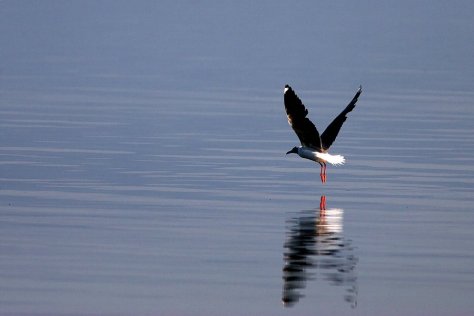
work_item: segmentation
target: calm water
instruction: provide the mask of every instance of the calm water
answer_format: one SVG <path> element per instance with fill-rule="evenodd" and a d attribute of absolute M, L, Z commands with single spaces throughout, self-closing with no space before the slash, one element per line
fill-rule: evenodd
<path fill-rule="evenodd" d="M 292 32 L 301 31 L 296 40 L 311 51 L 317 45 L 306 40 L 312 34 L 329 49 L 313 60 L 300 50 L 288 64 L 282 63 L 289 53 L 274 30 L 286 14 L 283 4 L 272 8 L 262 30 L 253 19 L 262 10 L 270 10 L 270 6 L 255 7 L 248 17 L 246 6 L 195 8 L 168 4 L 164 10 L 145 2 L 133 8 L 123 3 L 108 9 L 108 1 L 83 6 L 45 1 L 43 5 L 0 1 L 3 46 L 0 82 L 0 315 L 470 315 L 474 313 L 474 194 L 474 118 L 473 65 L 470 54 L 473 23 L 466 15 L 467 2 L 445 8 L 438 3 L 426 10 L 402 3 L 400 13 L 413 12 L 406 25 L 388 34 L 394 39 L 407 37 L 405 49 L 383 40 L 383 32 L 400 19 L 390 16 L 390 7 L 375 8 L 385 22 L 358 9 L 359 17 L 343 7 L 295 8 L 294 18 L 316 15 L 321 19 L 292 26 L 282 34 L 290 41 Z M 352 97 L 360 83 L 365 88 L 358 105 L 345 124 L 331 152 L 346 155 L 347 165 L 328 168 L 328 183 L 321 185 L 318 165 L 284 153 L 298 143 L 284 116 L 282 89 L 289 82 L 309 108 L 311 118 L 321 131 Z M 349 55 L 338 55 L 345 42 L 354 43 L 335 26 L 343 19 L 366 22 L 348 34 L 381 26 L 381 33 L 366 33 L 365 50 L 349 65 Z M 446 41 L 443 51 L 427 54 L 446 32 L 458 32 Z M 334 25 L 326 33 L 308 34 L 307 26 Z M 407 28 L 440 15 L 446 18 L 436 24 L 422 23 L 414 34 Z M 210 19 L 202 23 L 192 15 L 193 9 Z M 226 40 L 213 49 L 208 45 L 221 36 Z M 246 31 L 255 29 L 255 39 L 244 38 Z M 427 36 L 424 32 L 431 28 L 445 31 Z M 248 22 L 239 29 L 232 26 L 241 19 Z M 245 43 L 239 55 L 232 52 Z M 267 39 L 263 53 L 260 39 Z M 259 52 L 249 53 L 251 44 Z"/>

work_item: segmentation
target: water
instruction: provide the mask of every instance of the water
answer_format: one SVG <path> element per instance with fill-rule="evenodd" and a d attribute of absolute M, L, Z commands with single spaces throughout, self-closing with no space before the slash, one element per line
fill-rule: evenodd
<path fill-rule="evenodd" d="M 45 1 L 36 6 L 2 1 L 1 27 L 10 31 L 1 34 L 3 48 L 0 76 L 0 315 L 283 315 L 291 314 L 394 315 L 468 315 L 474 312 L 473 186 L 474 182 L 473 67 L 470 54 L 473 25 L 464 2 L 445 8 L 437 2 L 427 10 L 401 3 L 399 12 L 413 12 L 401 27 L 387 35 L 395 39 L 407 37 L 404 50 L 384 41 L 383 33 L 399 20 L 390 16 L 390 6 L 374 8 L 380 17 L 364 13 L 367 5 L 357 8 L 332 6 L 297 8 L 290 14 L 300 22 L 281 31 L 274 30 L 287 14 L 283 5 L 254 7 L 250 14 L 246 5 L 199 8 L 169 4 L 161 8 L 145 1 L 137 6 L 99 2 L 83 6 Z M 291 84 L 310 110 L 310 117 L 321 130 L 345 106 L 361 83 L 365 89 L 355 110 L 351 113 L 331 151 L 346 156 L 347 165 L 328 168 L 327 184 L 320 184 L 318 165 L 284 153 L 298 143 L 284 116 L 282 91 L 285 83 Z M 372 46 L 359 45 L 335 25 L 347 18 L 349 22 L 365 22 L 348 33 L 353 35 L 379 24 L 381 33 L 366 33 L 364 41 Z M 275 33 L 318 54 L 315 60 L 299 49 L 288 63 L 281 63 L 290 52 Z M 339 51 L 347 44 L 364 50 L 352 61 Z M 429 52 L 441 39 L 451 45 L 419 58 L 419 52 Z M 320 34 L 310 32 L 308 26 L 335 26 Z M 253 19 L 265 10 L 263 29 Z M 191 15 L 195 10 L 208 19 L 205 23 Z M 444 40 L 446 29 L 458 35 Z M 443 13 L 437 25 L 427 22 Z M 416 33 L 404 29 L 419 23 Z M 317 42 L 327 44 L 324 51 L 317 50 Z M 254 29 L 256 38 L 243 36 Z M 301 18 L 319 17 L 310 23 Z M 430 27 L 438 31 L 425 36 Z"/>

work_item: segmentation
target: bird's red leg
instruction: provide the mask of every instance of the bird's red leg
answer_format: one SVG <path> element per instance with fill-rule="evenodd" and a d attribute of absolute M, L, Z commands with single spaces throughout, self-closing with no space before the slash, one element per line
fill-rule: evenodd
<path fill-rule="evenodd" d="M 324 182 L 323 169 L 323 164 L 321 162 L 317 162 L 320 164 L 320 174 L 321 182 L 324 183 L 325 181 Z"/>
<path fill-rule="evenodd" d="M 323 162 L 323 180 L 324 180 L 323 182 L 325 183 L 327 179 L 326 172 L 326 164 L 327 163 Z"/>

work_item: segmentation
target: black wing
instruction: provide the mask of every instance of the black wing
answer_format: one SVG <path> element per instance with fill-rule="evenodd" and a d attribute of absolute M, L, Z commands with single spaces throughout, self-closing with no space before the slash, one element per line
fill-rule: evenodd
<path fill-rule="evenodd" d="M 309 147 L 320 150 L 321 148 L 321 139 L 319 133 L 316 128 L 314 124 L 307 118 L 308 111 L 290 86 L 286 84 L 285 88 L 284 99 L 285 109 L 287 114 L 288 122 L 293 129 L 297 135 L 300 141 L 303 146 Z"/>
<path fill-rule="evenodd" d="M 362 87 L 359 88 L 352 100 L 347 106 L 328 126 L 321 136 L 322 146 L 324 150 L 327 150 L 332 144 L 335 140 L 343 124 L 347 118 L 346 115 L 353 110 L 360 95 L 362 91 Z"/>

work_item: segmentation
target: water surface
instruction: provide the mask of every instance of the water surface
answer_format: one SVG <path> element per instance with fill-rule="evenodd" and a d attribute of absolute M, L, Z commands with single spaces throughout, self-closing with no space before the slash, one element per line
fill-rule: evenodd
<path fill-rule="evenodd" d="M 134 8 L 122 3 L 107 10 L 107 2 L 95 2 L 83 7 L 46 1 L 36 7 L 7 1 L 0 3 L 3 48 L 0 81 L 0 315 L 281 315 L 294 314 L 373 315 L 468 315 L 474 313 L 474 235 L 473 228 L 474 142 L 472 75 L 471 42 L 473 22 L 465 13 L 471 4 L 461 2 L 448 8 L 437 2 L 427 10 L 404 3 L 398 6 L 408 24 L 399 24 L 390 7 L 375 7 L 383 22 L 363 7 L 316 6 L 288 12 L 285 6 L 258 6 L 249 11 L 247 6 L 195 8 L 169 4 L 163 10 L 145 1 Z M 310 117 L 321 130 L 347 104 L 361 83 L 364 91 L 355 110 L 351 113 L 331 151 L 347 158 L 345 166 L 328 168 L 327 184 L 320 183 L 318 165 L 284 153 L 299 143 L 284 116 L 282 92 L 286 83 L 291 84 L 310 110 Z M 300 21 L 280 32 L 286 13 Z M 365 24 L 349 28 L 338 26 L 344 19 Z M 407 39 L 403 49 L 384 38 Z M 432 49 L 440 39 L 450 43 L 440 52 Z M 361 53 L 355 56 L 343 49 L 355 44 Z M 254 22 L 256 16 L 266 16 L 263 29 Z M 363 43 L 356 41 L 358 31 L 365 31 Z M 239 19 L 246 19 L 241 29 L 234 27 Z M 194 9 L 206 20 L 192 18 Z M 446 30 L 457 35 L 444 40 Z M 244 36 L 255 29 L 255 39 Z M 354 40 L 342 34 L 349 29 Z M 426 22 L 441 16 L 437 24 Z"/>

